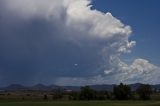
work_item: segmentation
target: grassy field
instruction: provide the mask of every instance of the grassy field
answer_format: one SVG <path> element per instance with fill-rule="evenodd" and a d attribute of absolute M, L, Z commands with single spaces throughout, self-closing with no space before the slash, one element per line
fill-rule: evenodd
<path fill-rule="evenodd" d="M 2 102 L 1 101 L 0 106 L 160 106 L 160 101 L 65 101 L 67 102 L 63 101 L 58 101 L 56 102 Z"/>

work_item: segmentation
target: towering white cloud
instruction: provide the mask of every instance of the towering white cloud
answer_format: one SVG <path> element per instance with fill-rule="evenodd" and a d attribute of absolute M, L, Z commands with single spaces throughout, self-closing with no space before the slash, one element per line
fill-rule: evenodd
<path fill-rule="evenodd" d="M 103 13 L 97 10 L 92 10 L 90 5 L 91 1 L 89 0 L 4 0 L 0 2 L 2 2 L 5 6 L 6 11 L 16 14 L 20 18 L 27 20 L 30 20 L 38 18 L 44 19 L 52 24 L 57 27 L 62 29 L 56 34 L 62 35 L 62 39 L 64 39 L 74 43 L 76 45 L 80 46 L 81 48 L 85 47 L 89 49 L 94 48 L 97 49 L 93 52 L 97 52 L 97 55 L 101 55 L 102 59 L 98 67 L 94 70 L 90 70 L 91 73 L 97 72 L 100 74 L 89 77 L 85 77 L 75 78 L 67 77 L 57 78 L 57 83 L 60 84 L 75 82 L 79 81 L 79 84 L 108 83 L 118 83 L 121 81 L 129 83 L 134 82 L 140 82 L 151 83 L 153 82 L 158 83 L 159 74 L 160 72 L 158 67 L 150 63 L 146 60 L 142 59 L 137 59 L 130 65 L 120 60 L 120 55 L 131 52 L 131 48 L 137 43 L 134 41 L 130 41 L 128 40 L 130 36 L 132 31 L 130 26 L 124 24 L 110 13 Z M 154 78 L 151 77 L 154 76 Z"/>

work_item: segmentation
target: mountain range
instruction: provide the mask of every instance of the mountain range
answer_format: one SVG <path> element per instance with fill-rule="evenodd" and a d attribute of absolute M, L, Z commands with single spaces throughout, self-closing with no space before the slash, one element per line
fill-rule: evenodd
<path fill-rule="evenodd" d="M 51 85 L 47 86 L 42 84 L 38 84 L 33 86 L 25 86 L 18 84 L 13 84 L 5 87 L 1 87 L 0 90 L 1 91 L 12 91 L 27 90 L 36 90 L 45 91 L 49 91 L 57 89 L 68 90 L 74 91 L 78 91 L 84 86 L 65 86 Z M 108 85 L 110 84 L 105 84 L 103 85 L 89 85 L 91 88 L 98 91 L 103 90 L 112 91 L 114 86 L 115 86 L 114 84 Z M 129 84 L 129 87 L 130 85 L 132 91 L 134 91 L 142 84 L 140 83 L 137 83 L 133 84 Z M 158 85 L 151 85 L 152 88 L 156 90 L 160 90 L 160 84 L 156 84 Z"/>

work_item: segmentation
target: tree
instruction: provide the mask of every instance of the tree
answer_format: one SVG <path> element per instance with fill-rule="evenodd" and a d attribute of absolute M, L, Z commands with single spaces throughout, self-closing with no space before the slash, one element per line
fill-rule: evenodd
<path fill-rule="evenodd" d="M 46 95 L 44 95 L 43 99 L 46 100 L 48 99 L 48 96 Z"/>
<path fill-rule="evenodd" d="M 84 87 L 82 87 L 80 92 L 79 99 L 82 100 L 93 100 L 95 98 L 95 94 L 94 90 L 93 90 L 88 86 Z"/>
<path fill-rule="evenodd" d="M 120 83 L 120 85 L 116 86 L 114 86 L 113 92 L 115 99 L 122 100 L 127 100 L 131 98 L 132 94 L 131 93 L 131 88 L 127 85 L 122 84 L 124 83 Z"/>
<path fill-rule="evenodd" d="M 71 100 L 78 100 L 79 98 L 79 92 L 73 91 L 68 94 L 70 95 L 69 98 Z"/>
<path fill-rule="evenodd" d="M 108 91 L 100 90 L 102 91 L 95 91 L 95 99 L 98 100 L 103 100 L 110 99 L 111 98 Z"/>
<path fill-rule="evenodd" d="M 138 88 L 137 91 L 138 96 L 139 94 L 139 99 L 145 100 L 149 100 L 150 98 L 151 93 L 152 95 L 152 89 L 150 85 L 145 84 L 141 84 Z"/>
<path fill-rule="evenodd" d="M 62 99 L 63 97 L 63 91 L 59 88 L 54 90 L 54 95 L 53 93 L 52 99 L 55 100 Z"/>

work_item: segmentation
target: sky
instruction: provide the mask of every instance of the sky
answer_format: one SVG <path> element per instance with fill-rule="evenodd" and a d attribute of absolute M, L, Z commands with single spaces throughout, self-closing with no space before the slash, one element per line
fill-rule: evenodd
<path fill-rule="evenodd" d="M 115 0 L 93 0 L 94 5 L 94 9 L 95 8 L 103 12 L 111 12 L 115 17 L 119 19 L 126 24 L 130 25 L 132 27 L 133 33 L 132 31 L 132 36 L 129 38 L 134 40 L 137 42 L 137 46 L 135 46 L 132 50 L 132 54 L 129 55 L 131 59 L 136 58 L 134 57 L 139 57 L 147 59 L 153 62 L 154 64 L 159 65 L 160 65 L 160 49 L 158 48 L 160 35 L 159 26 L 160 28 L 160 22 L 159 20 L 160 16 L 159 12 L 160 6 L 159 8 L 160 1 L 156 0 L 140 0 L 142 1 L 134 0 L 135 1 L 129 0 L 123 0 L 119 1 Z"/>
<path fill-rule="evenodd" d="M 160 77 L 160 52 L 159 48 L 160 20 L 159 8 L 160 0 L 131 0 L 86 0 L 9 0 L 1 0 L 0 3 L 0 85 L 3 86 L 11 84 L 15 84 L 32 85 L 40 83 L 48 85 L 50 84 L 63 85 L 113 84 L 117 84 L 123 82 L 128 84 L 133 83 L 141 83 L 158 84 Z"/>

